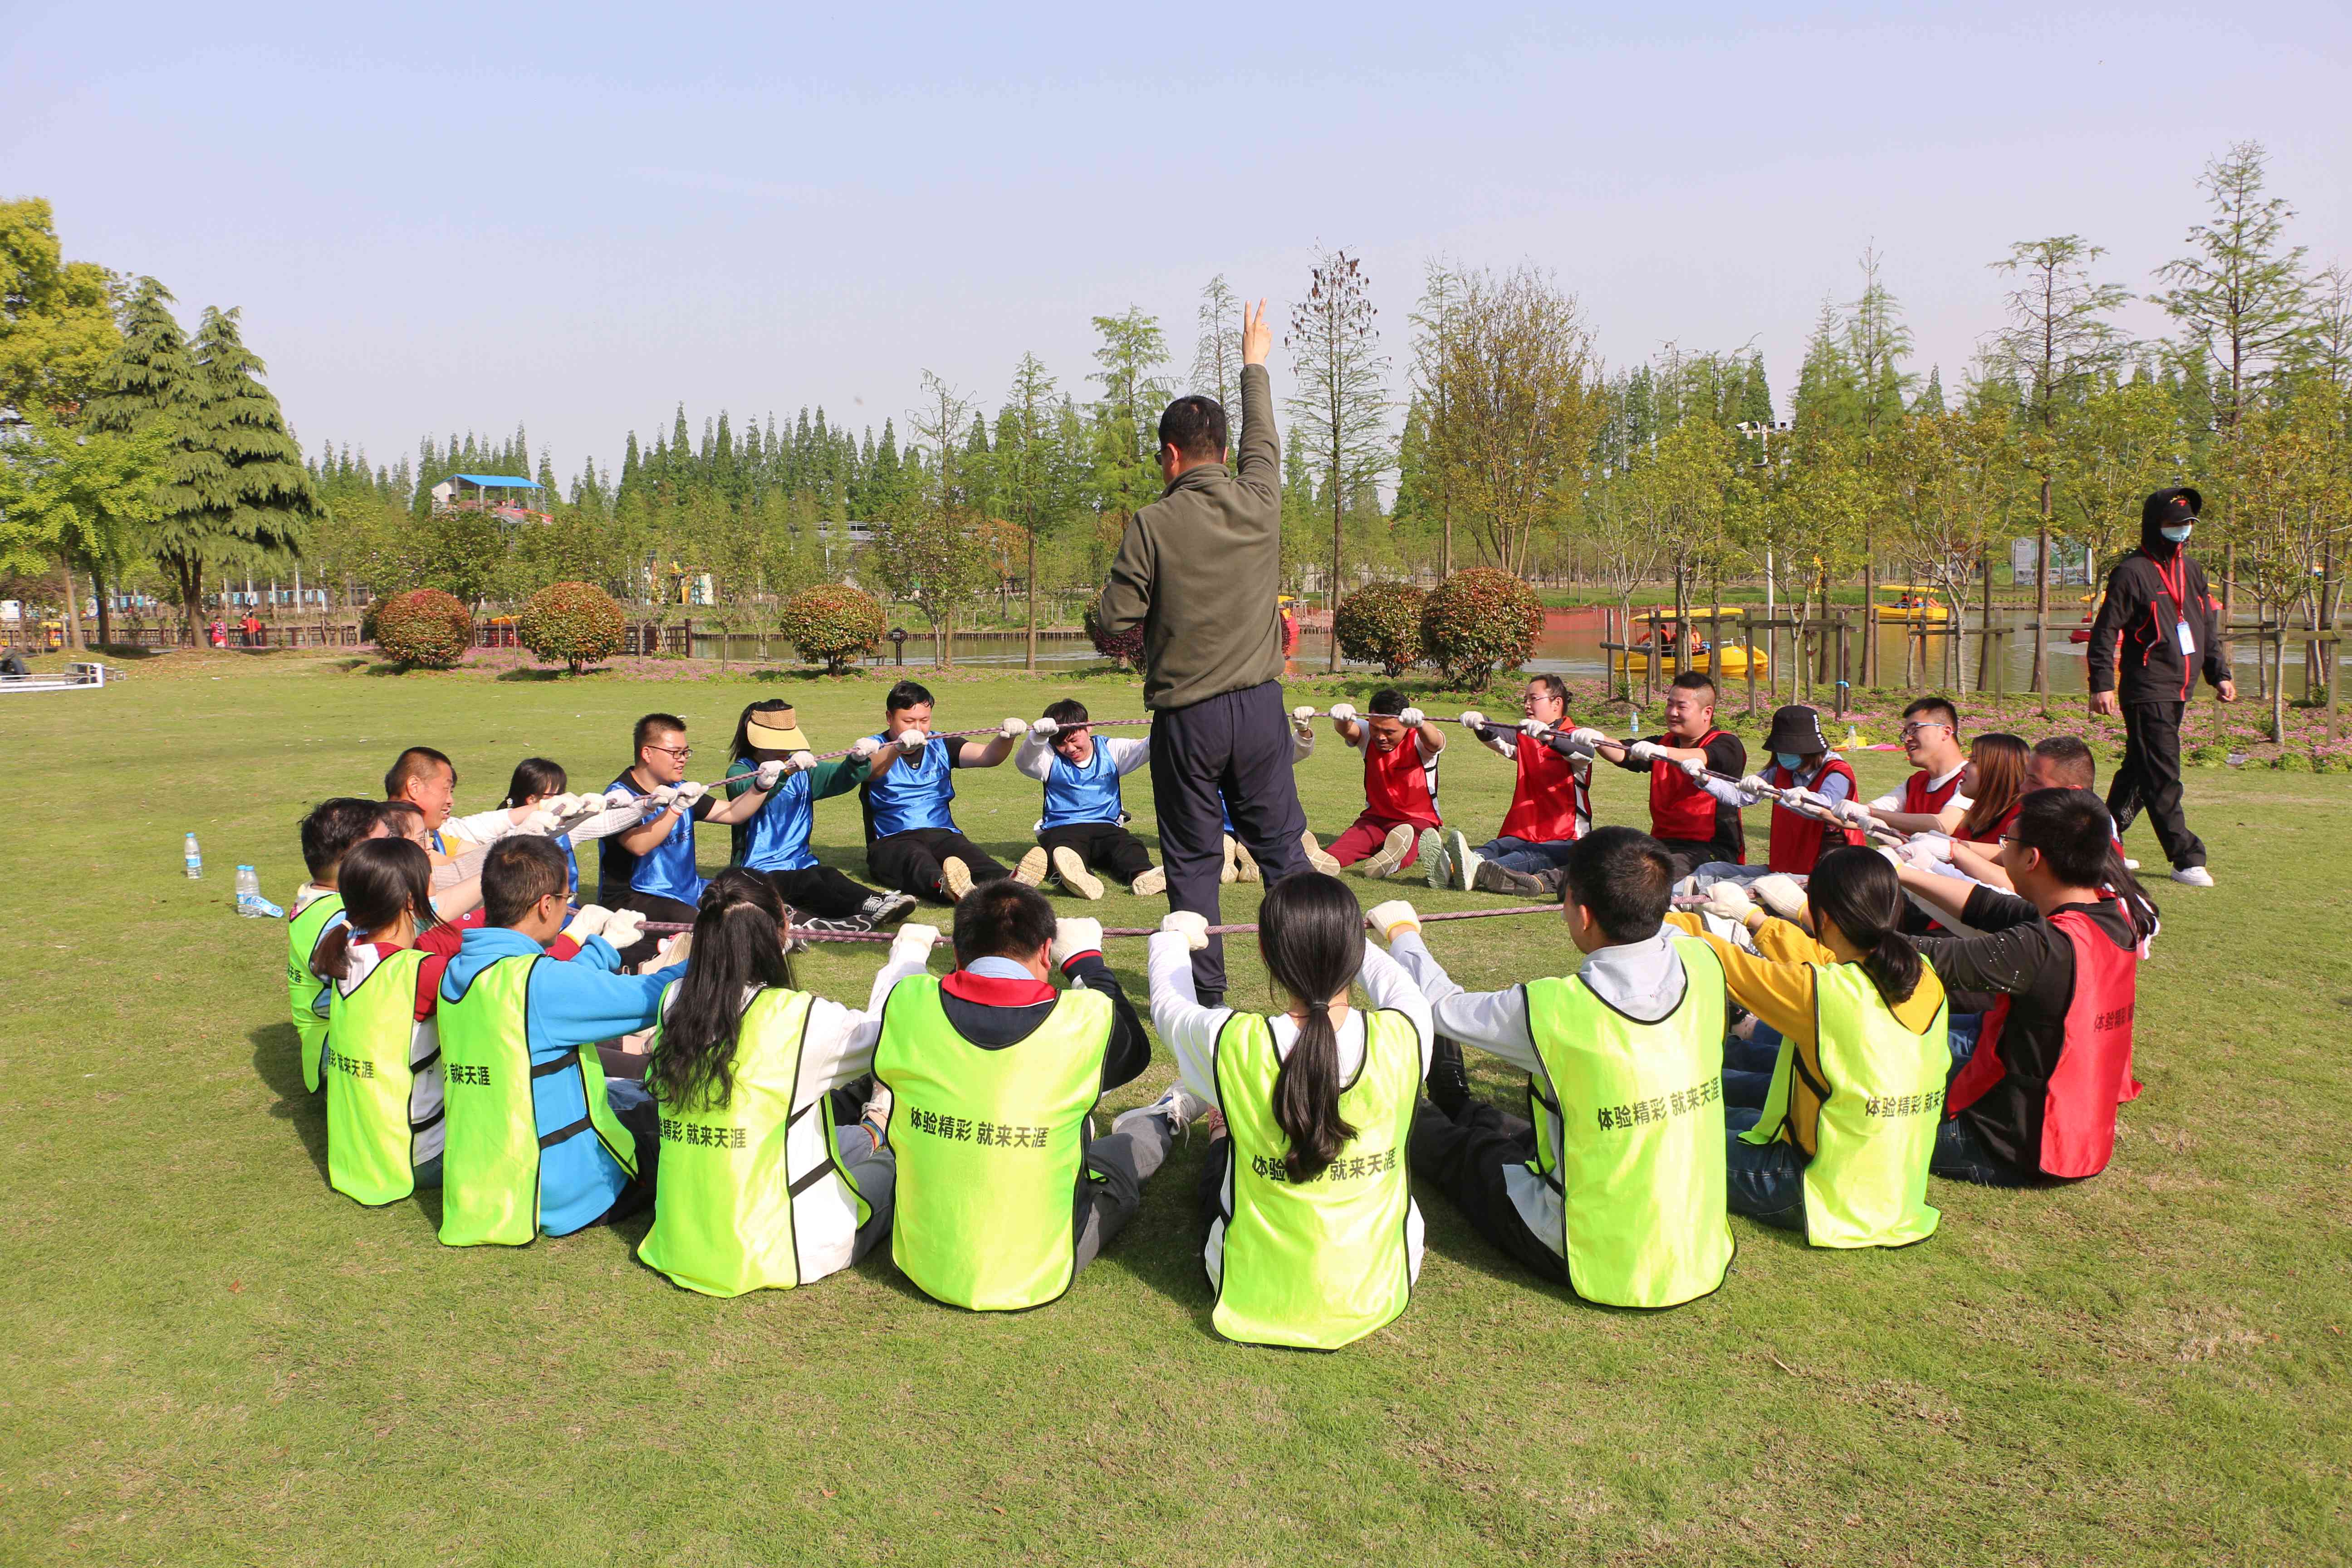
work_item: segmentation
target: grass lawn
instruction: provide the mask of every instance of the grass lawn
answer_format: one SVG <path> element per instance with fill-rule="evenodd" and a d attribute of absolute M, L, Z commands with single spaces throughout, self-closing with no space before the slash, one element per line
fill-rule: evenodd
<path fill-rule="evenodd" d="M 1657 1316 L 1594 1310 L 1520 1275 L 1430 1195 L 1427 1258 L 1410 1311 L 1391 1328 L 1330 1357 L 1239 1348 L 1213 1336 L 1192 1215 L 1198 1149 L 1181 1146 L 1133 1226 L 1059 1303 L 1023 1316 L 967 1316 L 929 1304 L 878 1258 L 807 1289 L 716 1301 L 676 1289 L 634 1261 L 642 1222 L 517 1248 L 441 1248 L 435 1195 L 371 1212 L 325 1186 L 321 1111 L 301 1094 L 282 979 L 283 928 L 232 915 L 232 868 L 249 860 L 281 902 L 300 879 L 294 823 L 320 796 L 367 793 L 401 744 L 436 743 L 458 761 L 460 810 L 493 805 L 519 756 L 551 754 L 589 788 L 625 763 L 629 721 L 654 707 L 690 720 L 697 776 L 716 778 L 736 712 L 755 696 L 790 695 L 822 748 L 877 727 L 883 680 L 383 678 L 331 658 L 196 655 L 149 660 L 120 687 L 0 703 L 0 766 L 16 806 L 0 937 L 9 1026 L 1 1040 L 0 1563 L 2323 1563 L 2352 1558 L 2351 946 L 2352 791 L 2310 773 L 2192 772 L 2190 809 L 2221 885 L 2207 893 L 2157 884 L 2167 929 L 2142 978 L 2137 1066 L 2145 1081 L 2106 1174 L 2063 1191 L 1990 1192 L 1937 1183 L 1943 1233 L 1907 1251 L 1835 1255 L 1736 1218 L 1737 1263 L 1714 1298 Z M 1567 971 L 1575 955 L 1549 920 L 1433 927 L 1432 946 L 1475 988 Z M 1076 684 L 1099 718 L 1142 711 L 1129 680 L 940 677 L 941 729 L 1030 715 Z M 959 777 L 961 826 L 1008 859 L 1027 843 L 1038 796 L 1010 767 Z M 1500 820 L 1510 769 L 1457 738 L 1444 776 L 1447 813 L 1482 838 Z M 1328 733 L 1299 776 L 1311 823 L 1328 836 L 1360 809 L 1360 773 Z M 856 1001 L 879 953 L 861 947 L 803 960 L 803 984 Z M 862 877 L 856 802 L 820 808 L 821 852 Z M 1595 789 L 1608 820 L 1643 820 L 1640 782 L 1606 771 Z M 1265 994 L 1254 953 L 1234 942 L 1234 1000 Z M 1164 911 L 1118 894 L 1087 912 L 1146 925 Z M 1113 1109 L 1155 1095 L 1173 1072 L 1166 1055 Z M 182 877 L 181 835 L 202 835 L 206 879 Z M 1901 770 L 1875 752 L 1857 760 L 1873 792 Z M 1142 944 L 1112 954 L 1140 1000 Z M 1133 775 L 1127 801 L 1148 832 L 1148 777 Z M 1515 1102 L 1519 1086 L 1486 1070 L 1482 1091 Z"/>

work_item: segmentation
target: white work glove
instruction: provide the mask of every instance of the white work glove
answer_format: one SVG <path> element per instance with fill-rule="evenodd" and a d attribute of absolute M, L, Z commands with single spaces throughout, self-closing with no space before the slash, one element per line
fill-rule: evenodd
<path fill-rule="evenodd" d="M 902 754 L 910 755 L 923 749 L 928 740 L 928 735 L 922 731 L 910 729 L 900 733 L 895 743 Z"/>
<path fill-rule="evenodd" d="M 1867 805 L 1853 799 L 1847 799 L 1836 803 L 1832 808 L 1836 818 L 1853 828 L 1867 830 L 1875 825 L 1875 818 Z"/>
<path fill-rule="evenodd" d="M 1780 805 L 1802 815 L 1820 816 L 1826 814 L 1828 805 L 1818 795 L 1807 789 L 1793 786 L 1782 791 L 1780 797 Z"/>
<path fill-rule="evenodd" d="M 1316 710 L 1310 705 L 1301 705 L 1292 710 L 1292 719 L 1302 723 L 1310 722 L 1316 716 Z"/>
<path fill-rule="evenodd" d="M 624 787 L 615 785 L 606 791 L 600 799 L 607 809 L 625 808 L 638 803 L 639 797 Z"/>
<path fill-rule="evenodd" d="M 707 792 L 708 785 L 698 783 L 686 782 L 676 786 L 676 803 L 683 808 L 691 809 Z"/>
<path fill-rule="evenodd" d="M 1774 793 L 1773 787 L 1759 774 L 1751 773 L 1741 776 L 1738 786 L 1748 795 L 1761 797 Z"/>
<path fill-rule="evenodd" d="M 1675 763 L 1692 784 L 1701 785 L 1711 776 L 1702 759 L 1680 759 Z"/>
<path fill-rule="evenodd" d="M 1041 717 L 1031 723 L 1028 727 L 1029 733 L 1042 740 L 1052 741 L 1058 733 L 1060 727 L 1057 721 L 1049 718 Z"/>
<path fill-rule="evenodd" d="M 1485 716 L 1476 710 L 1465 710 L 1460 717 L 1459 721 L 1463 727 L 1475 732 L 1487 722 Z"/>
<path fill-rule="evenodd" d="M 1343 702 L 1333 704 L 1328 710 L 1328 717 L 1334 721 L 1354 721 L 1357 717 L 1357 712 L 1351 704 Z"/>
<path fill-rule="evenodd" d="M 1797 921 L 1806 912 L 1807 901 L 1804 889 L 1787 874 L 1772 873 L 1759 879 L 1747 889 L 1751 900 L 1760 903 L 1774 915 L 1786 920 Z"/>
<path fill-rule="evenodd" d="M 864 736 L 855 742 L 849 749 L 849 754 L 855 761 L 868 762 L 881 749 L 884 742 L 872 736 Z"/>
<path fill-rule="evenodd" d="M 758 763 L 751 777 L 752 787 L 759 792 L 772 791 L 790 766 L 784 760 L 772 759 Z"/>
<path fill-rule="evenodd" d="M 607 808 L 607 797 L 593 795 L 572 795 L 564 797 L 568 804 L 560 814 L 562 824 L 561 831 L 567 832 L 599 815 Z"/>
<path fill-rule="evenodd" d="M 1652 763 L 1658 757 L 1659 748 L 1649 741 L 1635 741 L 1629 743 L 1626 748 L 1627 754 L 1632 760 L 1641 763 Z"/>
<path fill-rule="evenodd" d="M 1709 888 L 1700 907 L 1703 912 L 1737 923 L 1744 923 L 1756 906 L 1744 887 L 1738 882 L 1726 879 L 1717 881 Z"/>
<path fill-rule="evenodd" d="M 1029 727 L 1027 723 L 1014 717 L 1007 717 L 1000 724 L 998 731 L 999 737 L 1004 739 L 1017 739 L 1026 732 Z"/>
<path fill-rule="evenodd" d="M 1570 732 L 1570 739 L 1573 744 L 1589 751 L 1595 749 L 1608 738 L 1604 731 L 1586 727 L 1578 727 Z"/>
<path fill-rule="evenodd" d="M 1369 928 L 1378 932 L 1384 941 L 1392 942 L 1400 932 L 1407 931 L 1419 931 L 1421 928 L 1421 917 L 1409 900 L 1394 900 L 1375 906 L 1366 913 L 1366 921 Z"/>
<path fill-rule="evenodd" d="M 817 759 L 814 753 L 806 750 L 800 750 L 793 752 L 785 759 L 789 772 L 809 772 L 816 765 Z"/>
<path fill-rule="evenodd" d="M 626 950 L 643 939 L 646 916 L 640 911 L 630 909 L 611 912 L 599 933 L 617 950 Z"/>
<path fill-rule="evenodd" d="M 605 932 L 613 912 L 599 905 L 590 904 L 582 907 L 562 931 L 562 936 L 572 938 L 577 944 L 583 945 L 588 938 Z"/>
<path fill-rule="evenodd" d="M 1078 954 L 1101 952 L 1104 938 L 1102 923 L 1097 919 L 1082 918 L 1056 919 L 1055 933 L 1048 947 L 1049 963 L 1056 970 L 1063 968 L 1071 958 Z"/>
<path fill-rule="evenodd" d="M 1517 727 L 1522 733 L 1530 737 L 1540 738 L 1554 727 L 1540 720 L 1530 716 L 1519 721 Z"/>
<path fill-rule="evenodd" d="M 555 813 L 541 805 L 530 812 L 517 828 L 518 832 L 524 835 L 553 837 L 562 831 L 562 818 Z"/>
<path fill-rule="evenodd" d="M 1398 717 L 1402 724 L 1409 728 L 1416 728 L 1424 721 L 1425 714 L 1417 707 L 1407 707 L 1399 713 Z"/>
<path fill-rule="evenodd" d="M 641 820 L 651 820 L 667 811 L 676 803 L 677 792 L 675 786 L 662 785 L 638 799 Z"/>
<path fill-rule="evenodd" d="M 1182 937 L 1188 949 L 1194 951 L 1205 950 L 1208 944 L 1207 918 L 1197 911 L 1176 910 L 1165 915 L 1159 928 L 1160 931 L 1176 934 Z"/>
<path fill-rule="evenodd" d="M 888 961 L 893 963 L 927 963 L 929 951 L 940 939 L 940 933 L 936 927 L 921 923 L 908 923 L 901 926 L 894 938 L 889 951 Z"/>

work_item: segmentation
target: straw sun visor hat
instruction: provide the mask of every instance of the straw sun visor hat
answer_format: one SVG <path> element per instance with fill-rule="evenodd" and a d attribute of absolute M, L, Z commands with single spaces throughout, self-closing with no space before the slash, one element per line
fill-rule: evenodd
<path fill-rule="evenodd" d="M 776 709 L 755 711 L 749 719 L 746 737 L 750 745 L 761 750 L 787 752 L 812 750 L 809 741 L 798 724 L 794 708 L 786 705 Z"/>

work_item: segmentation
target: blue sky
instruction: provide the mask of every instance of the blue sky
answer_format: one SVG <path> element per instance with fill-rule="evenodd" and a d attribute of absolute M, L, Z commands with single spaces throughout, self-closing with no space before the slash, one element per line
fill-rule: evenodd
<path fill-rule="evenodd" d="M 1929 363 L 1955 383 L 1997 315 L 2000 280 L 1986 268 L 2012 240 L 2074 231 L 2108 247 L 2105 276 L 2142 291 L 2200 214 L 2195 176 L 2231 140 L 2262 140 L 2315 261 L 2352 260 L 2352 7 L 2331 4 L 1786 6 L 1668 4 L 1593 16 L 1541 9 L 765 6 L 669 15 L 637 7 L 172 5 L 132 0 L 104 11 L 13 0 L 0 39 L 0 195 L 51 197 L 69 256 L 163 279 L 192 321 L 205 304 L 237 305 L 305 441 L 355 440 L 389 460 L 427 430 L 528 428 L 568 479 L 587 453 L 615 463 L 626 430 L 666 426 L 672 408 L 787 417 L 806 403 L 858 424 L 906 414 L 925 367 L 994 402 L 1024 349 L 1084 395 L 1092 316 L 1139 304 L 1164 319 L 1179 369 L 1190 360 L 1196 291 L 1213 273 L 1280 304 L 1299 291 L 1318 242 L 1361 251 L 1397 357 L 1426 259 L 1548 266 L 1581 300 L 1609 361 L 1755 343 L 1784 397 L 1822 300 L 1852 297 L 1862 248 L 1875 246 Z"/>

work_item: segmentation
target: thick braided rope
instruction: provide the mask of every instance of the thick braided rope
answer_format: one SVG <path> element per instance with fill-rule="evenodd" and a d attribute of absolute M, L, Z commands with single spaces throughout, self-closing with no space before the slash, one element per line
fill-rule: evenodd
<path fill-rule="evenodd" d="M 1490 918 L 1559 912 L 1560 904 L 1547 903 L 1478 910 L 1420 913 L 1419 918 L 1423 924 Z M 794 926 L 788 932 L 794 938 L 809 942 L 889 942 L 896 937 L 889 931 L 845 932 Z M 1101 934 L 1106 938 L 1148 938 L 1160 932 L 1158 927 L 1106 928 Z M 641 929 L 648 934 L 668 935 L 691 931 L 691 923 L 647 921 Z M 1255 934 L 1259 929 L 1257 922 L 1210 925 L 1207 934 L 1223 935 Z M 1679 899 L 1676 904 L 1696 908 L 1695 902 Z"/>

